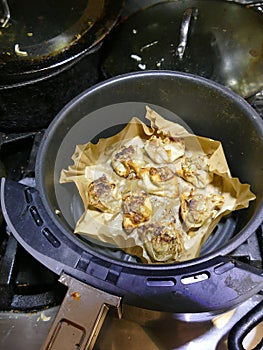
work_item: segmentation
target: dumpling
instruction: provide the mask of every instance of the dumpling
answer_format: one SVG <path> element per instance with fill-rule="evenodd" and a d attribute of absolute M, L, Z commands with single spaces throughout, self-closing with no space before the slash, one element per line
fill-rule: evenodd
<path fill-rule="evenodd" d="M 211 222 L 214 218 L 224 203 L 224 197 L 215 194 L 211 194 L 207 196 L 200 193 L 196 193 L 195 194 L 193 190 L 189 193 L 183 193 L 180 197 L 181 203 L 180 210 L 180 214 L 187 231 L 194 230 L 199 228 L 204 225 L 207 221 Z"/>
<path fill-rule="evenodd" d="M 165 166 L 156 168 L 155 167 L 145 168 L 141 170 L 141 176 L 143 185 L 148 193 L 165 197 L 172 198 L 176 198 L 178 195 L 178 181 L 177 177 L 169 167 Z"/>
<path fill-rule="evenodd" d="M 153 261 L 158 262 L 163 262 L 174 261 L 178 260 L 179 256 L 183 252 L 184 248 L 182 235 L 173 222 L 167 223 L 151 223 L 140 226 L 137 231 L 140 238 L 143 243 L 146 250 L 149 255 Z"/>
<path fill-rule="evenodd" d="M 185 151 L 185 144 L 183 139 L 172 139 L 168 137 L 163 138 L 152 135 L 145 143 L 144 148 L 147 154 L 154 162 L 158 164 L 167 163 L 172 163 L 177 159 L 183 156 Z"/>
<path fill-rule="evenodd" d="M 137 227 L 144 222 L 150 220 L 152 213 L 152 206 L 151 202 L 150 197 L 146 192 L 142 191 L 138 191 L 136 192 L 130 192 L 123 197 L 123 227 L 126 233 L 130 233 Z"/>
<path fill-rule="evenodd" d="M 100 211 L 104 212 L 113 213 L 120 210 L 121 206 L 121 197 L 115 184 L 107 180 L 106 174 L 93 181 L 88 185 L 88 195 L 89 207 L 92 209 L 96 208 Z"/>
<path fill-rule="evenodd" d="M 140 170 L 143 165 L 143 159 L 142 152 L 139 148 L 132 145 L 124 146 L 126 145 L 122 146 L 113 153 L 111 161 L 112 166 L 115 172 L 120 176 L 125 178 L 130 177 L 128 176 L 134 177 L 138 176 Z"/>
<path fill-rule="evenodd" d="M 208 184 L 212 182 L 213 178 L 213 173 L 209 172 L 207 160 L 208 160 L 207 157 L 203 156 L 199 155 L 201 156 L 192 157 L 190 158 L 186 157 L 182 159 L 181 163 L 181 167 L 182 168 L 177 171 L 178 175 L 184 179 L 198 188 L 205 188 Z"/>

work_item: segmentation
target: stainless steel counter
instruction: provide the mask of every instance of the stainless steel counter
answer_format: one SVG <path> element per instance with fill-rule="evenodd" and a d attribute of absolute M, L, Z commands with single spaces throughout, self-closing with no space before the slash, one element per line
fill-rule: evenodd
<path fill-rule="evenodd" d="M 108 316 L 99 335 L 98 339 L 93 350 L 121 350 L 125 349 L 134 350 L 144 349 L 145 350 L 202 350 L 206 349 L 213 350 L 227 350 L 227 335 L 229 331 L 238 320 L 263 299 L 261 295 L 256 295 L 240 306 L 238 308 L 209 321 L 201 322 L 183 322 L 176 319 L 175 315 L 146 310 L 123 305 L 123 318 L 119 320 L 113 317 Z M 55 307 L 33 313 L 0 312 L 0 350 L 39 350 L 47 334 L 58 311 L 58 307 Z M 263 323 L 262 323 L 246 337 L 245 342 L 246 349 L 250 350 L 259 342 L 262 337 L 263 331 Z"/>

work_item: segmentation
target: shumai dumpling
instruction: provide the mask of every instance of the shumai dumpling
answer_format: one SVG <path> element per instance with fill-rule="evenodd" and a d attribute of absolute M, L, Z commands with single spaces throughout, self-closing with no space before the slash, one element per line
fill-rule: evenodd
<path fill-rule="evenodd" d="M 111 182 L 107 179 L 106 174 L 93 181 L 88 185 L 88 195 L 89 207 L 92 209 L 96 208 L 100 211 L 104 212 L 113 213 L 120 210 L 121 206 L 121 196 L 115 183 Z"/>
<path fill-rule="evenodd" d="M 151 219 L 152 211 L 152 206 L 149 194 L 144 191 L 137 191 L 135 192 L 130 192 L 123 196 L 123 227 L 126 233 L 130 233 L 137 227 L 141 224 Z"/>
<path fill-rule="evenodd" d="M 114 170 L 119 176 L 126 178 L 130 176 L 134 176 L 134 177 L 138 176 L 140 170 L 143 164 L 143 157 L 141 149 L 139 147 L 131 145 L 123 145 L 114 152 L 112 156 L 111 163 Z"/>
<path fill-rule="evenodd" d="M 158 262 L 163 262 L 174 261 L 178 260 L 179 256 L 183 252 L 184 248 L 182 235 L 173 222 L 168 223 L 151 223 L 142 225 L 138 229 L 138 234 L 147 252 L 153 261 Z"/>
<path fill-rule="evenodd" d="M 199 156 L 189 158 L 187 157 L 183 158 L 181 162 L 181 167 L 182 168 L 177 171 L 178 175 L 184 179 L 198 188 L 205 188 L 208 184 L 212 182 L 213 178 L 213 173 L 209 172 L 208 164 L 207 161 L 208 161 L 207 157 L 199 155 Z"/>
<path fill-rule="evenodd" d="M 224 203 L 224 197 L 214 194 L 207 195 L 199 193 L 195 193 L 193 190 L 188 193 L 183 193 L 180 197 L 181 204 L 180 209 L 180 213 L 183 223 L 188 231 L 196 230 L 202 226 L 208 221 L 210 222 L 216 215 Z"/>
<path fill-rule="evenodd" d="M 183 156 L 185 151 L 185 145 L 184 140 L 179 138 L 177 139 L 173 139 L 169 137 L 159 137 L 154 135 L 149 138 L 151 139 L 146 140 L 144 148 L 148 156 L 157 164 L 170 163 L 174 162 L 177 159 Z"/>
<path fill-rule="evenodd" d="M 145 168 L 141 170 L 141 174 L 142 182 L 145 188 L 148 193 L 165 197 L 172 198 L 176 198 L 178 195 L 178 179 L 174 172 L 169 168 L 169 167 L 165 166 L 156 168 L 155 167 Z"/>

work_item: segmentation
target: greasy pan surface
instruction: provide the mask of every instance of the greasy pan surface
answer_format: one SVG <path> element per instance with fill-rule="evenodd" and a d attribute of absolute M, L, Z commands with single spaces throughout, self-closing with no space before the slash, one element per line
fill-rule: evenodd
<path fill-rule="evenodd" d="M 77 144 L 85 143 L 97 138 L 102 132 L 102 136 L 110 136 L 120 130 L 120 126 L 128 122 L 132 116 L 136 115 L 140 117 L 144 116 L 144 108 L 146 104 L 156 106 L 165 117 L 175 121 L 174 113 L 181 117 L 183 124 L 188 126 L 197 135 L 214 138 L 222 142 L 232 175 L 238 177 L 243 182 L 250 183 L 252 191 L 257 195 L 257 199 L 251 203 L 248 209 L 239 211 L 236 217 L 237 222 L 233 236 L 230 240 L 208 254 L 204 255 L 200 258 L 178 264 L 178 268 L 182 266 L 189 266 L 215 256 L 228 254 L 249 237 L 261 223 L 263 207 L 262 201 L 263 193 L 262 171 L 263 137 L 263 125 L 262 121 L 253 108 L 248 105 L 242 98 L 224 87 L 204 78 L 177 72 L 161 71 L 150 71 L 119 76 L 101 83 L 86 91 L 76 98 L 63 109 L 51 124 L 46 133 L 39 152 L 36 169 L 36 180 L 44 205 L 50 216 L 66 236 L 73 240 L 78 240 L 72 233 L 76 218 L 75 210 L 81 210 L 81 204 L 74 184 L 61 185 L 58 183 L 61 169 L 71 164 L 71 157 Z M 55 213 L 57 208 L 63 213 L 59 218 Z M 86 249 L 90 249 L 79 240 L 79 245 Z M 100 113 L 96 110 L 103 108 Z M 107 260 L 108 256 L 102 256 Z M 171 111 L 171 116 L 167 111 Z"/>
<path fill-rule="evenodd" d="M 243 97 L 247 98 L 259 91 L 263 88 L 263 58 L 262 51 L 263 29 L 263 17 L 261 12 L 237 2 L 217 0 L 210 1 L 202 0 L 179 0 L 175 1 L 164 1 L 145 8 L 124 18 L 115 28 L 106 39 L 103 45 L 102 67 L 105 77 L 109 78 L 124 73 L 143 70 L 168 69 L 194 74 L 208 78 L 228 87 Z M 180 58 L 177 50 L 181 41 L 181 29 L 188 12 L 192 13 L 186 37 L 186 46 L 182 57 Z"/>
<path fill-rule="evenodd" d="M 123 6 L 123 0 L 118 0 L 113 2 L 108 0 L 79 1 L 74 7 L 74 2 L 62 0 L 55 3 L 47 1 L 41 1 L 37 3 L 30 1 L 22 6 L 18 3 L 14 1 L 9 1 L 11 17 L 7 28 L 2 29 L 2 38 L 0 46 L 0 89 L 7 89 L 27 84 L 31 84 L 42 80 L 57 74 L 66 69 L 83 57 L 100 42 L 102 41 L 116 23 Z M 18 42 L 21 49 L 26 54 L 22 55 L 15 52 L 14 47 Z M 33 32 L 28 37 L 28 31 Z"/>

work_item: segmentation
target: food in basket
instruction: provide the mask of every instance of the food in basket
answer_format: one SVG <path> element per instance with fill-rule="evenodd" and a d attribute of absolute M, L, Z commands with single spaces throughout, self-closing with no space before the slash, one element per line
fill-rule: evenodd
<path fill-rule="evenodd" d="M 96 144 L 77 145 L 72 158 L 75 163 L 61 172 L 60 183 L 75 182 L 84 205 L 85 211 L 76 224 L 75 232 L 97 240 L 114 245 L 126 252 L 136 256 L 144 263 L 168 263 L 187 260 L 198 256 L 203 244 L 222 217 L 237 209 L 246 208 L 255 197 L 248 184 L 243 184 L 236 178 L 232 178 L 223 150 L 222 144 L 218 141 L 194 135 L 186 130 L 180 125 L 164 119 L 147 106 L 146 119 L 150 120 L 151 127 L 134 117 L 123 130 L 112 137 L 102 139 Z"/>

